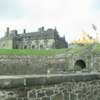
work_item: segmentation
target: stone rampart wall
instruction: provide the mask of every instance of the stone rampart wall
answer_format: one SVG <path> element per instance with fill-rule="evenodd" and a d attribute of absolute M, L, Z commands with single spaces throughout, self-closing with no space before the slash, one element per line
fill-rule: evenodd
<path fill-rule="evenodd" d="M 4 56 L 3 55 L 1 56 L 0 57 L 0 75 L 24 75 L 39 74 L 45 74 L 49 72 L 50 74 L 50 72 L 52 73 L 56 73 L 62 71 L 64 71 L 66 66 L 66 59 L 64 58 L 47 57 L 45 56 L 6 56 L 8 55 Z"/>
<path fill-rule="evenodd" d="M 69 57 L 66 53 L 65 55 L 59 56 L 27 56 L 29 55 L 25 56 L 11 56 L 7 55 L 9 56 L 0 55 L 0 69 L 3 69 L 1 70 L 0 71 L 0 75 L 26 75 L 41 74 L 45 74 L 49 73 L 53 74 L 62 73 L 71 73 L 73 71 L 78 71 L 75 68 L 75 64 L 77 60 L 83 60 L 86 65 L 86 71 L 90 72 L 93 71 L 100 71 L 100 62 L 99 64 L 100 60 L 100 56 L 99 54 L 97 55 L 92 55 L 94 54 L 88 55 L 82 55 L 84 56 L 75 54 L 73 56 L 71 53 Z M 81 71 L 81 73 L 83 69 L 84 72 L 84 70 L 83 68 Z"/>
<path fill-rule="evenodd" d="M 25 76 L 11 76 L 7 77 L 7 78 L 3 76 L 0 78 L 0 82 L 2 82 L 0 86 L 0 100 L 100 100 L 100 74 L 96 74 L 90 73 L 92 74 L 79 74 L 67 75 L 63 74 L 55 75 L 49 75 Z M 17 84 L 17 87 L 14 87 L 15 84 Z M 21 83 L 23 84 L 18 84 Z M 5 84 L 2 84 L 3 83 Z"/>

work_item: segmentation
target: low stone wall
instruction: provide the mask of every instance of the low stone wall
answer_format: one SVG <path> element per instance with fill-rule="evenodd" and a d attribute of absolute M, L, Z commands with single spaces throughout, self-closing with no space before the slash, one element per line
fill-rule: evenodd
<path fill-rule="evenodd" d="M 0 69 L 3 69 L 1 70 L 0 71 L 0 75 L 25 75 L 29 74 L 27 75 L 40 74 L 45 74 L 49 72 L 53 73 L 57 73 L 59 71 L 64 71 L 66 66 L 66 62 L 65 58 L 48 57 L 44 56 L 13 56 L 15 55 L 11 56 L 9 56 L 5 55 L 7 56 L 2 55 L 1 57 L 0 55 Z"/>
<path fill-rule="evenodd" d="M 0 69 L 3 69 L 1 70 L 0 71 L 0 75 L 26 75 L 41 74 L 45 74 L 49 73 L 54 74 L 61 73 L 59 74 L 64 73 L 72 73 L 76 71 L 77 71 L 77 67 L 75 67 L 76 62 L 80 60 L 83 61 L 86 66 L 83 69 L 81 63 L 80 65 L 76 65 L 82 70 L 80 70 L 81 72 L 88 71 L 88 72 L 95 71 L 95 70 L 99 72 L 100 72 L 100 66 L 99 68 L 100 64 L 100 58 L 98 53 L 98 55 L 94 54 L 96 55 L 91 54 L 87 55 L 83 54 L 84 55 L 76 54 L 70 54 L 68 55 L 67 53 L 63 55 L 49 56 L 33 56 L 29 55 L 25 56 L 17 56 L 11 55 L 13 56 L 5 55 L 0 55 Z"/>
<path fill-rule="evenodd" d="M 0 100 L 100 100 L 100 74 L 96 74 L 90 73 L 92 74 L 88 74 L 84 73 L 86 74 L 71 74 L 67 75 L 63 74 L 55 75 L 40 75 L 34 76 L 36 75 L 16 76 L 10 76 L 6 78 L 6 76 L 4 76 L 0 77 Z"/>

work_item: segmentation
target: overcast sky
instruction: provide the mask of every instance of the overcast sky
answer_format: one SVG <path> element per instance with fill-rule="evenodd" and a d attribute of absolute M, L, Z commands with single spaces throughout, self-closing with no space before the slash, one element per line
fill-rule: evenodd
<path fill-rule="evenodd" d="M 60 35 L 62 36 L 64 35 L 66 36 L 66 40 L 70 41 L 74 39 L 78 38 L 79 34 L 81 34 L 82 31 L 86 31 L 87 32 L 94 37 L 95 37 L 95 32 L 92 28 L 91 24 L 95 24 L 96 25 L 98 30 L 97 31 L 100 35 L 100 0 L 0 0 L 0 37 L 3 36 L 5 31 L 6 31 L 6 27 L 10 26 L 10 29 L 16 29 L 20 32 L 22 32 L 24 27 L 25 29 L 26 27 L 27 31 L 37 31 L 37 28 L 43 26 L 47 29 L 48 28 L 53 28 L 56 26 Z"/>

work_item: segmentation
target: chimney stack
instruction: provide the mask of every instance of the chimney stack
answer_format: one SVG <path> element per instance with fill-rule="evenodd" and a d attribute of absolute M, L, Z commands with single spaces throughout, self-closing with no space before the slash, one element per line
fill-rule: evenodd
<path fill-rule="evenodd" d="M 24 29 L 23 31 L 24 35 L 26 33 L 26 29 Z"/>
<path fill-rule="evenodd" d="M 37 30 L 40 32 L 43 33 L 44 31 L 44 26 L 43 26 Z"/>
<path fill-rule="evenodd" d="M 7 27 L 6 30 L 6 36 L 8 36 L 10 32 L 9 31 L 9 27 Z"/>

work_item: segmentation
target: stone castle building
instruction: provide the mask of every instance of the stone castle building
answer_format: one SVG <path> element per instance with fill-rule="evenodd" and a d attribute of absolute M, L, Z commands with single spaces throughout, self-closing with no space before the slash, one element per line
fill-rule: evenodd
<path fill-rule="evenodd" d="M 26 33 L 26 30 L 24 29 L 22 34 L 18 34 L 17 30 L 12 30 L 10 31 L 8 27 L 6 33 L 4 37 L 0 39 L 0 48 L 3 49 L 53 49 L 66 48 L 68 47 L 68 43 L 66 42 L 65 37 L 60 37 L 57 30 L 56 31 L 56 27 L 55 29 L 50 29 L 52 28 L 45 30 L 44 31 L 44 27 L 40 27 L 42 28 L 39 28 L 37 32 L 34 32 Z"/>

